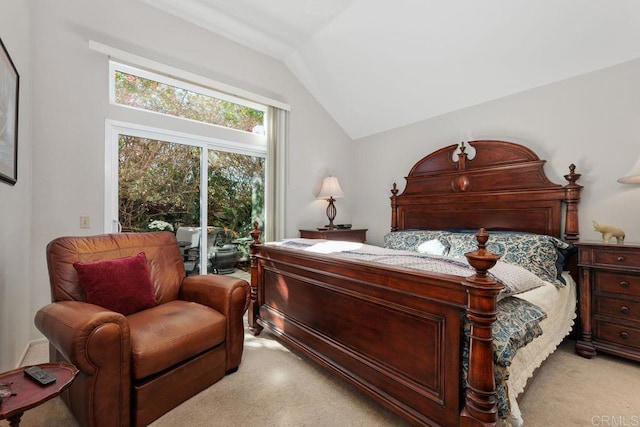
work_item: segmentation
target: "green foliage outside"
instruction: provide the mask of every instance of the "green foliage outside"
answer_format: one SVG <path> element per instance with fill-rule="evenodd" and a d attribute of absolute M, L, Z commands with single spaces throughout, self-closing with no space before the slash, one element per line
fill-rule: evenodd
<path fill-rule="evenodd" d="M 208 178 L 208 209 L 209 225 L 222 227 L 231 232 L 227 234 L 227 239 L 232 240 L 248 237 L 251 230 L 253 221 L 257 220 L 263 224 L 264 212 L 264 158 L 220 151 L 210 150 L 208 154 L 209 171 Z"/>
<path fill-rule="evenodd" d="M 179 226 L 200 226 L 200 148 L 178 144 L 122 135 L 119 139 L 119 218 L 124 231 L 144 232 L 149 230 L 151 221 L 162 220 L 172 225 L 176 231 Z M 226 232 L 219 235 L 224 238 L 217 244 L 244 238 L 249 235 L 254 220 L 264 223 L 264 159 L 260 157 L 210 150 L 208 154 L 207 203 L 209 226 L 223 228 Z"/>
<path fill-rule="evenodd" d="M 119 219 L 124 231 L 149 231 L 148 226 L 151 221 L 162 220 L 172 224 L 176 230 L 179 225 L 199 225 L 200 197 L 200 148 L 151 140 L 129 136 L 119 135 Z"/>
<path fill-rule="evenodd" d="M 245 106 L 226 101 L 163 83 L 119 71 L 115 72 L 115 85 L 116 103 L 175 116 L 250 132 L 258 125 L 264 125 L 264 112 Z"/>

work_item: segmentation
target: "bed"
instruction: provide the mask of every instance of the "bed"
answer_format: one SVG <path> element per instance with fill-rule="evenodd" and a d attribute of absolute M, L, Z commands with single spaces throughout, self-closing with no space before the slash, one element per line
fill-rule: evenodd
<path fill-rule="evenodd" d="M 469 275 L 425 271 L 400 265 L 381 264 L 356 256 L 344 257 L 314 252 L 280 244 L 260 244 L 257 227 L 252 233 L 250 331 L 257 335 L 266 326 L 284 342 L 342 377 L 383 405 L 415 425 L 494 425 L 499 422 L 497 376 L 494 364 L 494 333 L 500 297 L 505 285 L 494 276 L 503 262 L 486 249 L 487 241 L 497 233 L 522 232 L 546 236 L 569 243 L 578 239 L 578 208 L 581 186 L 576 183 L 580 176 L 571 164 L 564 185 L 552 183 L 543 171 L 544 162 L 531 150 L 521 145 L 504 141 L 485 140 L 445 147 L 419 160 L 407 175 L 403 193 L 394 183 L 391 193 L 391 234 L 413 230 L 478 230 L 474 247 L 464 254 L 468 261 Z M 542 350 L 534 346 L 540 338 L 547 338 L 544 354 L 555 348 L 572 323 L 576 297 L 568 298 L 560 310 L 565 318 L 563 326 L 550 338 L 546 332 L 518 352 L 510 364 L 527 364 L 511 397 L 521 391 L 527 378 L 546 355 L 530 363 L 527 347 L 532 346 L 534 355 Z M 547 291 L 533 290 L 533 303 L 542 305 L 549 296 Z M 470 157 L 468 145 L 476 152 Z M 546 314 L 546 322 L 556 322 Z"/>

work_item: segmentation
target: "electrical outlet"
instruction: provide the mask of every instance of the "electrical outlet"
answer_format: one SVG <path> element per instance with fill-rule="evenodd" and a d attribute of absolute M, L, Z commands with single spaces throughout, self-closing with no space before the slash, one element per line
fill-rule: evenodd
<path fill-rule="evenodd" d="M 90 228 L 90 217 L 86 215 L 81 215 L 80 218 L 80 228 L 84 228 L 86 229 Z"/>

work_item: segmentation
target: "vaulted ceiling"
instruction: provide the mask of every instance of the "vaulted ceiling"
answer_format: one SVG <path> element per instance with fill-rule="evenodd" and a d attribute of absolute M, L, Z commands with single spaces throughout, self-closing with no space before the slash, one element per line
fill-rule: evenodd
<path fill-rule="evenodd" d="M 631 60 L 640 57 L 640 1 L 632 0 L 270 0 L 141 0 L 151 5 L 282 61 L 353 139 L 359 138 Z"/>

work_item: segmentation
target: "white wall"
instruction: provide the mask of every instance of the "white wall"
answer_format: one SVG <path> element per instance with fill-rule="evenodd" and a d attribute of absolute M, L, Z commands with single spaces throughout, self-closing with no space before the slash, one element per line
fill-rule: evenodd
<path fill-rule="evenodd" d="M 627 173 L 640 157 L 640 59 L 634 61 L 465 109 L 355 141 L 355 188 L 357 196 L 353 212 L 354 222 L 370 229 L 368 236 L 369 242 L 381 244 L 383 235 L 390 229 L 390 188 L 395 181 L 401 190 L 406 186 L 404 178 L 415 162 L 435 149 L 464 140 L 483 139 L 500 139 L 520 143 L 534 150 L 541 159 L 547 160 L 545 167 L 548 176 L 556 183 L 566 184 L 563 176 L 572 162 L 577 166 L 576 172 L 584 176 L 577 182 L 584 186 L 579 211 L 581 238 L 588 240 L 600 239 L 600 234 L 592 230 L 591 220 L 618 226 L 626 231 L 628 241 L 640 242 L 640 186 L 618 184 L 616 180 Z"/>
<path fill-rule="evenodd" d="M 31 201 L 31 152 L 30 109 L 31 105 L 29 12 L 28 1 L 0 0 L 0 36 L 14 63 L 20 76 L 18 144 L 18 180 L 14 187 L 0 181 L 0 372 L 14 367 L 20 357 L 30 336 L 30 326 L 32 322 L 31 309 L 29 302 L 30 288 L 30 272 L 29 265 L 31 230 L 30 223 Z"/>
<path fill-rule="evenodd" d="M 321 225 L 325 220 L 324 205 L 314 199 L 322 178 L 329 173 L 339 176 L 346 193 L 353 193 L 350 156 L 334 154 L 350 150 L 349 138 L 280 62 L 199 28 L 137 1 L 125 0 L 94 1 L 74 0 L 32 0 L 34 103 L 33 241 L 31 246 L 32 282 L 31 319 L 38 308 L 48 303 L 50 294 L 44 253 L 46 244 L 57 236 L 101 233 L 103 229 L 105 118 L 123 120 L 119 109 L 108 106 L 108 70 L 106 57 L 87 48 L 89 39 L 262 95 L 283 101 L 291 106 L 290 162 L 287 186 L 287 235 L 296 235 L 299 227 Z M 79 229 L 79 215 L 90 215 L 92 229 Z M 346 202 L 340 206 L 346 223 L 350 219 L 350 206 Z M 32 336 L 40 336 L 34 328 Z"/>

